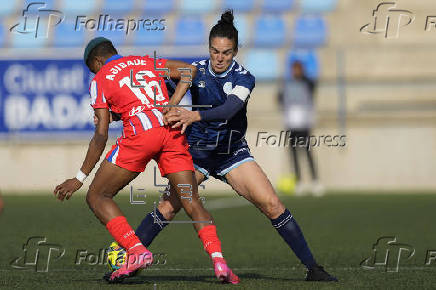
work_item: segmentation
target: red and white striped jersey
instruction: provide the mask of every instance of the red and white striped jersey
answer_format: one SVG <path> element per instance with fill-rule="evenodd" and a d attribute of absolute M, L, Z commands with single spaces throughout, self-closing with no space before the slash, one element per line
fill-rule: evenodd
<path fill-rule="evenodd" d="M 121 118 L 123 122 L 123 135 L 128 136 L 135 135 L 141 132 L 156 127 L 164 126 L 162 111 L 163 107 L 159 107 L 168 104 L 168 95 L 162 71 L 157 71 L 156 68 L 163 68 L 166 62 L 166 59 L 154 59 L 147 56 L 131 56 L 123 57 L 119 55 L 115 55 L 110 58 L 95 76 L 90 85 L 91 105 L 94 109 L 101 108 L 107 108 L 116 113 L 121 114 Z"/>

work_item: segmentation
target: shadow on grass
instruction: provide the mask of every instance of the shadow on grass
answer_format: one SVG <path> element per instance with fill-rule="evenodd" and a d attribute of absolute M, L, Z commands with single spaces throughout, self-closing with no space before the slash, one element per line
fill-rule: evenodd
<path fill-rule="evenodd" d="M 117 284 L 126 285 L 136 285 L 140 284 L 151 285 L 161 282 L 201 282 L 217 284 L 222 284 L 214 276 L 210 275 L 146 275 L 138 276 L 127 278 L 121 283 Z M 271 277 L 263 275 L 256 273 L 245 273 L 243 274 L 237 274 L 241 280 L 242 284 L 245 279 L 256 280 L 274 281 L 289 282 L 302 282 L 305 280 L 302 278 L 281 278 Z M 100 279 L 88 279 L 91 281 L 103 283 L 108 283 L 102 278 Z"/>

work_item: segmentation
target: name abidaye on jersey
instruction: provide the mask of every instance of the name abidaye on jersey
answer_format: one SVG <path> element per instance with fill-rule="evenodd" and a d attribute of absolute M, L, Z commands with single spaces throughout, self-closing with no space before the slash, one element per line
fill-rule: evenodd
<path fill-rule="evenodd" d="M 112 74 L 104 76 L 107 77 L 105 78 L 113 81 L 116 75 L 123 69 L 124 69 L 129 66 L 143 66 L 147 65 L 147 61 L 142 59 L 134 59 L 133 61 L 129 60 L 125 62 L 121 62 L 115 65 L 114 65 L 109 69 Z"/>

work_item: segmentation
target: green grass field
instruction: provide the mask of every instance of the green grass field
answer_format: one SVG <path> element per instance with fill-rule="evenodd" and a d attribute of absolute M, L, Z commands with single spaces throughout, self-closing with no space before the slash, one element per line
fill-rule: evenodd
<path fill-rule="evenodd" d="M 81 289 L 96 289 L 100 288 L 123 289 L 289 289 L 436 289 L 436 261 L 429 265 L 425 265 L 427 250 L 436 250 L 436 230 L 432 223 L 436 218 L 436 195 L 332 195 L 321 198 L 302 197 L 283 197 L 283 201 L 291 210 L 298 221 L 318 262 L 340 279 L 339 283 L 304 282 L 305 269 L 270 225 L 269 221 L 252 206 L 237 205 L 233 208 L 218 208 L 217 204 L 233 204 L 242 200 L 238 197 L 219 197 L 206 199 L 206 207 L 211 207 L 223 245 L 223 250 L 229 264 L 241 278 L 241 285 L 222 285 L 215 280 L 211 264 L 190 224 L 173 224 L 166 228 L 154 242 L 150 249 L 155 253 L 162 253 L 161 257 L 166 256 L 166 265 L 155 265 L 121 285 L 109 285 L 100 278 L 107 269 L 106 265 L 75 264 L 77 251 L 84 250 L 97 255 L 100 249 L 108 246 L 111 240 L 110 236 L 89 210 L 82 195 L 76 196 L 68 202 L 60 203 L 51 196 L 46 197 L 4 196 L 5 210 L 0 217 L 0 288 Z M 397 242 L 411 245 L 417 251 L 408 261 L 403 254 L 398 272 L 386 272 L 382 265 L 372 270 L 363 269 L 359 263 L 372 254 L 372 246 L 381 236 L 397 236 Z M 43 236 L 47 238 L 47 243 L 61 245 L 65 250 L 65 255 L 59 259 L 52 259 L 47 272 L 36 272 L 34 268 L 26 270 L 12 268 L 10 264 L 12 260 L 23 255 L 23 245 L 31 236 Z M 117 198 L 130 223 L 136 226 L 145 214 L 152 209 L 152 203 L 157 197 L 149 198 L 146 205 L 131 205 L 126 194 Z M 177 219 L 187 219 L 182 213 Z"/>

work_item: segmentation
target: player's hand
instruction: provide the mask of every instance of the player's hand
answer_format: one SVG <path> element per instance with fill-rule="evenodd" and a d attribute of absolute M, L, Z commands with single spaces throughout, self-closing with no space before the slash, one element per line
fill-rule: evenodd
<path fill-rule="evenodd" d="M 164 107 L 162 111 L 163 115 L 165 115 L 173 108 L 175 107 Z"/>
<path fill-rule="evenodd" d="M 171 128 L 177 128 L 182 127 L 181 129 L 181 133 L 183 134 L 188 126 L 194 122 L 199 121 L 201 120 L 200 115 L 198 111 L 190 111 L 185 109 L 181 107 L 177 107 L 177 109 L 173 111 L 171 111 L 165 116 L 168 123 L 174 123 Z"/>
<path fill-rule="evenodd" d="M 167 120 L 167 115 L 172 112 L 176 112 L 179 107 L 164 107 L 163 110 L 164 120 L 164 124 L 167 125 L 171 123 Z"/>
<path fill-rule="evenodd" d="M 83 184 L 77 179 L 75 178 L 71 178 L 73 179 L 68 179 L 61 184 L 55 187 L 54 192 L 53 192 L 56 198 L 62 201 L 66 198 L 67 200 L 71 197 L 73 193 L 79 189 L 80 189 Z"/>

